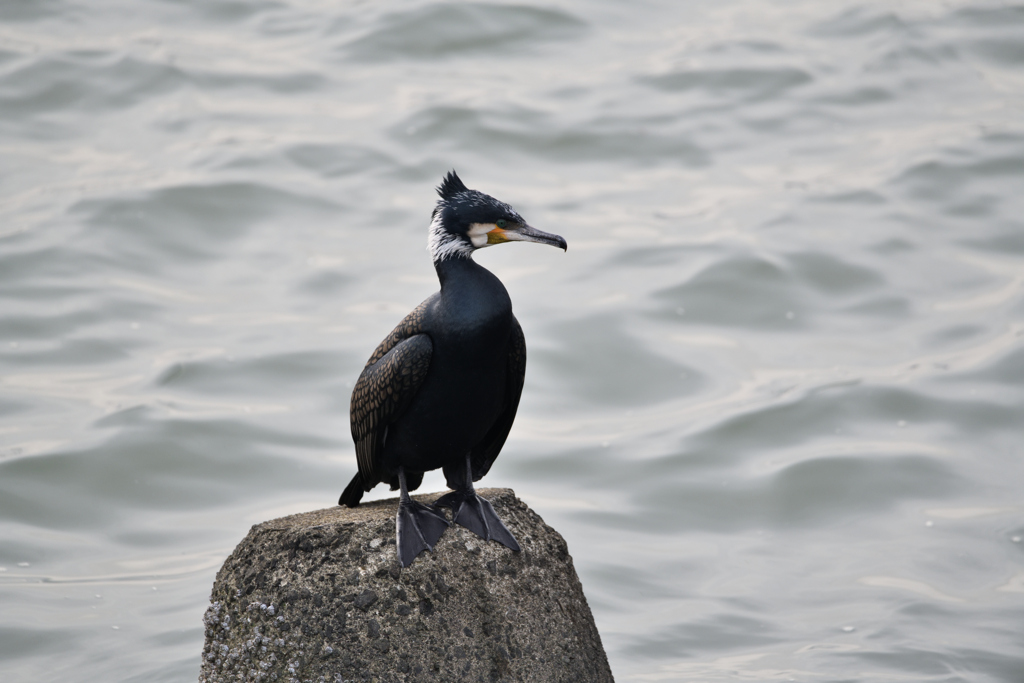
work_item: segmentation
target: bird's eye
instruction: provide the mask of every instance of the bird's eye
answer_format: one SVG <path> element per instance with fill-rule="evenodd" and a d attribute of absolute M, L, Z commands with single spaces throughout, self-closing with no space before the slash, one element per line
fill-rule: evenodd
<path fill-rule="evenodd" d="M 498 219 L 496 222 L 496 226 L 501 229 L 505 229 L 508 225 L 508 221 L 504 219 Z"/>

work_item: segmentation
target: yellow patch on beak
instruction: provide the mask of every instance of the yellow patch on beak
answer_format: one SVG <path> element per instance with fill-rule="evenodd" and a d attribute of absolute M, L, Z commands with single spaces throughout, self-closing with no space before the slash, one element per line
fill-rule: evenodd
<path fill-rule="evenodd" d="M 487 244 L 489 245 L 498 244 L 510 241 L 505 235 L 506 231 L 501 228 L 495 227 L 495 228 L 487 232 Z"/>

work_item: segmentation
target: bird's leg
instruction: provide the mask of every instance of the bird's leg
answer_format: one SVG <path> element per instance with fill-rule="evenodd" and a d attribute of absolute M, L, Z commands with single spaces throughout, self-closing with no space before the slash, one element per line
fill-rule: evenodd
<path fill-rule="evenodd" d="M 491 504 L 477 494 L 473 486 L 472 469 L 469 455 L 467 453 L 460 483 L 456 477 L 449 478 L 450 486 L 453 481 L 457 481 L 456 489 L 435 501 L 435 506 L 447 506 L 453 510 L 453 522 L 465 527 L 485 540 L 494 540 L 515 551 L 520 551 L 520 547 L 514 537 L 497 516 Z"/>
<path fill-rule="evenodd" d="M 444 515 L 431 506 L 415 501 L 409 496 L 404 468 L 398 467 L 398 476 L 400 487 L 400 497 L 396 519 L 397 550 L 401 566 L 407 568 L 423 550 L 431 550 L 449 525 Z"/>

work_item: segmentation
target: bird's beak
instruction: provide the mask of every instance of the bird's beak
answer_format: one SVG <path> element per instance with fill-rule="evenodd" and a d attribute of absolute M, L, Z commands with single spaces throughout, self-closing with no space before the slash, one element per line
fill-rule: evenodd
<path fill-rule="evenodd" d="M 504 229 L 496 227 L 487 233 L 487 244 L 492 245 L 512 241 L 525 241 L 551 245 L 567 250 L 567 243 L 561 236 L 541 231 L 526 224 L 522 224 Z"/>

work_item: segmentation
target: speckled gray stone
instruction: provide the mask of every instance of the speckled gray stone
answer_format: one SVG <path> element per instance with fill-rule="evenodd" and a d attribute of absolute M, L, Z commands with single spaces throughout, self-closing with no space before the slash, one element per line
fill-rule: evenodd
<path fill-rule="evenodd" d="M 458 525 L 448 529 L 432 553 L 422 553 L 410 567 L 400 570 L 395 549 L 396 499 L 366 503 L 355 509 L 337 507 L 273 520 L 254 526 L 219 570 L 205 617 L 206 638 L 199 681 L 210 683 L 252 681 L 335 683 L 353 681 L 378 683 L 432 681 L 612 682 L 613 678 L 598 633 L 563 538 L 508 489 L 482 489 L 479 494 L 487 498 L 524 549 L 518 553 L 494 542 L 485 542 Z M 414 497 L 430 503 L 441 494 Z"/>

